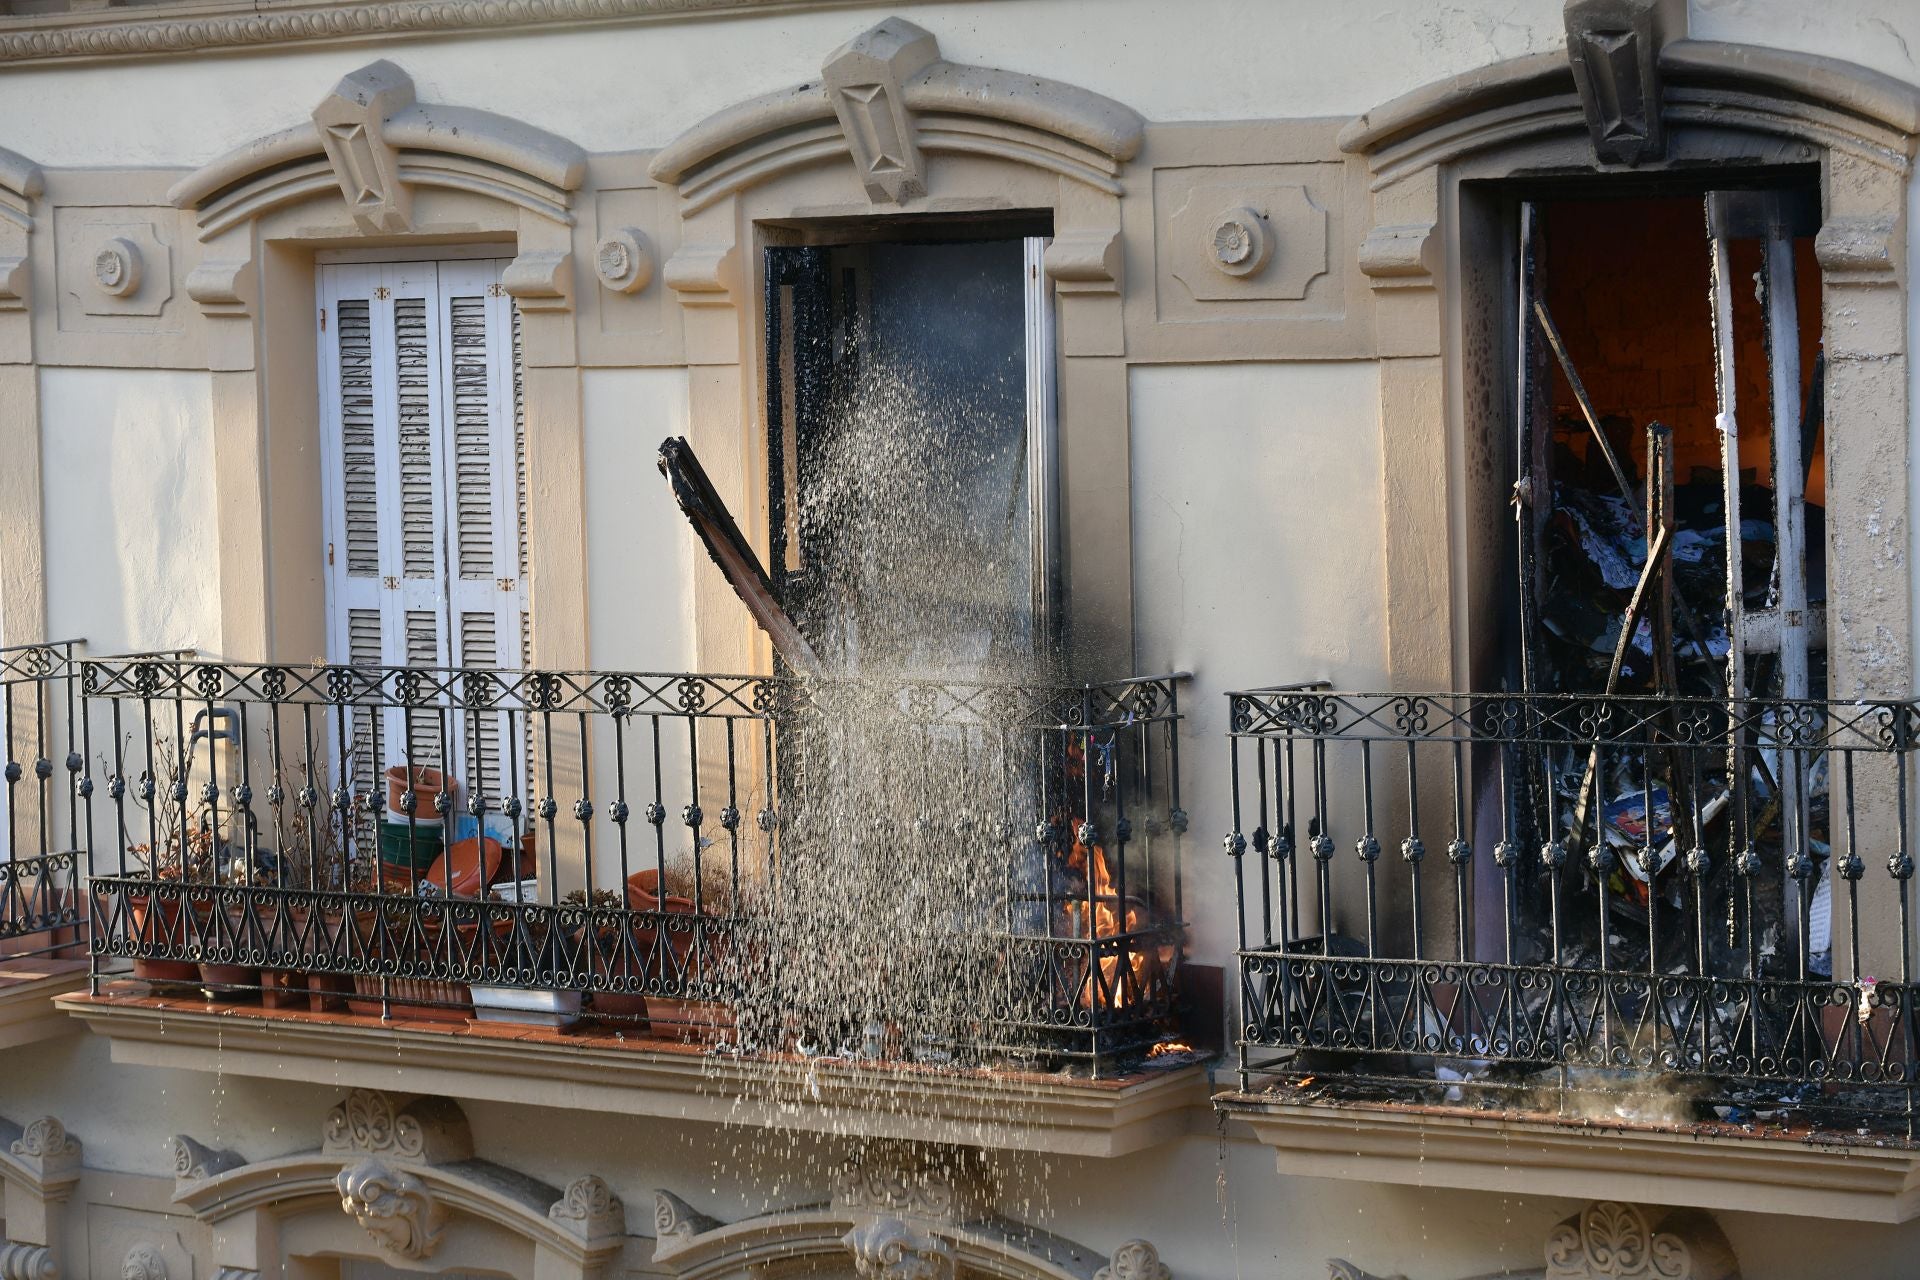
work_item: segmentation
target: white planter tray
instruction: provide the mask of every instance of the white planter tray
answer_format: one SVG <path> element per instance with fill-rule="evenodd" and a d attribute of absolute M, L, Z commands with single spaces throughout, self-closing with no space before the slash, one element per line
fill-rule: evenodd
<path fill-rule="evenodd" d="M 498 986 L 474 985 L 470 988 L 476 1020 L 567 1028 L 579 1021 L 583 995 L 580 991 L 538 989 Z"/>

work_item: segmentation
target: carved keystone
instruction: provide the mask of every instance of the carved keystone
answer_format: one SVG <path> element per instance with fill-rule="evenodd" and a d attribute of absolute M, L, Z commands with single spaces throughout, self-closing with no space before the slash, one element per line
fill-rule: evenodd
<path fill-rule="evenodd" d="M 339 1173 L 335 1182 L 343 1207 L 379 1245 L 399 1256 L 415 1260 L 430 1257 L 442 1241 L 448 1212 L 420 1179 L 411 1174 L 393 1169 L 371 1157 Z"/>
<path fill-rule="evenodd" d="M 1143 1239 L 1132 1239 L 1121 1244 L 1112 1254 L 1109 1264 L 1095 1272 L 1094 1280 L 1171 1280 L 1170 1270 L 1161 1260 L 1154 1245 Z"/>
<path fill-rule="evenodd" d="M 1584 109 L 1597 161 L 1635 166 L 1645 159 L 1658 159 L 1664 154 L 1658 62 L 1660 48 L 1668 41 L 1686 37 L 1686 0 L 1567 0 L 1564 11 L 1569 60 Z"/>
<path fill-rule="evenodd" d="M 926 191 L 922 158 L 915 140 L 913 124 L 905 105 L 901 86 L 940 59 L 934 36 L 913 24 L 896 17 L 883 21 L 833 52 L 822 67 L 825 86 L 871 202 L 899 204 Z"/>
<path fill-rule="evenodd" d="M 398 177 L 398 152 L 383 137 L 385 119 L 416 101 L 414 86 L 405 73 L 392 63 L 381 59 L 346 76 L 313 112 L 313 119 L 349 209 L 360 228 L 369 233 L 404 231 L 410 227 L 411 193 Z"/>
<path fill-rule="evenodd" d="M 897 1218 L 883 1217 L 853 1228 L 842 1240 L 853 1256 L 857 1274 L 867 1280 L 949 1280 L 955 1273 L 954 1249 L 950 1242 L 919 1233 Z"/>

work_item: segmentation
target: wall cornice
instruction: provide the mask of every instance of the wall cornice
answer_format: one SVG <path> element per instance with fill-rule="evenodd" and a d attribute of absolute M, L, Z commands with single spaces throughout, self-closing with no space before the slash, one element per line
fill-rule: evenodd
<path fill-rule="evenodd" d="M 663 20 L 750 11 L 846 6 L 851 0 L 458 0 L 212 0 L 133 9 L 113 8 L 0 19 L 0 63 L 146 58 L 305 43 L 359 44 L 410 37 Z"/>

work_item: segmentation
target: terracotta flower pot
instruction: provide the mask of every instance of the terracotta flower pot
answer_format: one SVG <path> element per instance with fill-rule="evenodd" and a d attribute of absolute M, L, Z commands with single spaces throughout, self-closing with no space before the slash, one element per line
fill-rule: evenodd
<path fill-rule="evenodd" d="M 178 927 L 180 900 L 176 898 L 162 898 L 156 911 L 148 895 L 128 897 L 128 909 L 135 939 L 145 945 L 164 944 L 179 936 Z M 161 959 L 135 958 L 132 971 L 136 977 L 155 983 L 197 983 L 200 979 L 199 967 L 192 962 Z"/>
<path fill-rule="evenodd" d="M 442 771 L 428 766 L 414 766 L 412 770 L 412 787 L 416 797 L 415 817 L 432 816 L 435 812 L 433 801 L 443 791 L 449 789 L 450 781 Z M 396 813 L 404 813 L 403 802 L 409 781 L 407 765 L 390 766 L 386 772 L 389 808 Z"/>
<path fill-rule="evenodd" d="M 492 838 L 474 837 L 451 844 L 426 872 L 425 881 L 439 886 L 450 898 L 481 898 L 500 872 L 503 856 L 502 846 Z"/>

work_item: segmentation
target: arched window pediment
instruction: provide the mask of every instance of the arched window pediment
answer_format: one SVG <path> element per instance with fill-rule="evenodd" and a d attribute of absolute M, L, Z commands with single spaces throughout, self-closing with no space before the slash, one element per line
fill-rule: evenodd
<path fill-rule="evenodd" d="M 403 232 L 410 227 L 413 188 L 434 187 L 486 195 L 564 224 L 572 224 L 571 195 L 586 180 L 587 156 L 577 145 L 524 123 L 473 108 L 418 102 L 411 79 L 399 67 L 382 59 L 350 74 L 318 105 L 309 121 L 243 144 L 182 179 L 168 192 L 172 204 L 195 211 L 202 240 L 277 208 L 337 192 L 360 227 L 367 232 Z"/>
<path fill-rule="evenodd" d="M 940 154 L 992 156 L 1038 167 L 1117 196 L 1120 167 L 1138 153 L 1145 122 L 1128 107 L 1093 92 L 1032 75 L 948 62 L 940 57 L 933 35 L 895 16 L 877 25 L 827 56 L 820 79 L 738 103 L 695 125 L 658 154 L 649 169 L 654 178 L 678 186 L 689 214 L 787 171 L 847 156 L 853 162 L 870 199 L 877 204 L 904 204 L 926 191 L 926 156 Z"/>
<path fill-rule="evenodd" d="M 1850 154 L 1904 175 L 1910 167 L 1920 129 L 1920 88 L 1842 60 L 1792 51 L 1726 42 L 1680 39 L 1659 46 L 1650 100 L 1665 127 L 1706 126 L 1790 138 Z M 1426 85 L 1369 110 L 1343 128 L 1338 140 L 1343 151 L 1368 157 L 1379 187 L 1413 171 L 1492 147 L 1549 135 L 1588 130 L 1591 122 L 1571 60 L 1563 50 L 1516 58 Z"/>

